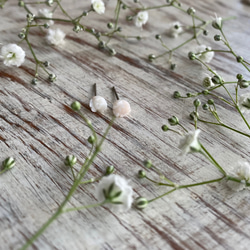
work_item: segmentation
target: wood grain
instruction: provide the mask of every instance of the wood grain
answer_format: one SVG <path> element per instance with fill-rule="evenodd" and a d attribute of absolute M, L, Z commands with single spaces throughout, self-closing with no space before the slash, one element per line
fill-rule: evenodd
<path fill-rule="evenodd" d="M 102 135 L 112 116 L 112 104 L 114 97 L 111 88 L 116 85 L 120 97 L 129 101 L 133 110 L 129 117 L 117 120 L 110 132 L 101 152 L 88 173 L 87 178 L 99 176 L 103 173 L 108 165 L 114 165 L 118 174 L 130 179 L 136 196 L 144 196 L 150 199 L 165 192 L 165 188 L 154 186 L 145 180 L 138 179 L 136 175 L 144 159 L 150 159 L 161 169 L 163 173 L 174 181 L 181 184 L 216 178 L 221 175 L 211 164 L 198 154 L 181 157 L 177 148 L 179 140 L 178 135 L 161 132 L 161 125 L 165 123 L 170 116 L 177 115 L 189 130 L 193 128 L 192 122 L 187 118 L 192 109 L 192 100 L 176 100 L 172 98 L 173 91 L 178 90 L 183 93 L 201 90 L 201 80 L 204 74 L 204 69 L 196 63 L 190 63 L 186 55 L 195 43 L 190 44 L 176 52 L 175 59 L 177 66 L 175 72 L 168 69 L 167 58 L 158 59 L 154 64 L 147 61 L 148 54 L 165 52 L 154 38 L 155 33 L 162 33 L 171 48 L 179 43 L 176 39 L 168 39 L 164 32 L 171 21 L 177 21 L 176 12 L 169 9 L 156 11 L 150 11 L 150 20 L 143 30 L 139 30 L 122 19 L 121 24 L 126 34 L 141 34 L 146 38 L 140 41 L 116 39 L 111 42 L 118 54 L 112 58 L 97 48 L 96 41 L 86 33 L 75 34 L 69 25 L 55 24 L 67 33 L 65 46 L 59 47 L 50 47 L 46 45 L 44 33 L 38 30 L 32 32 L 30 38 L 38 57 L 51 62 L 51 69 L 59 77 L 55 83 L 48 83 L 45 74 L 41 73 L 41 81 L 35 86 L 30 84 L 34 70 L 34 61 L 26 45 L 22 45 L 27 54 L 26 62 L 19 68 L 8 68 L 0 63 L 0 161 L 12 155 L 17 161 L 15 168 L 0 176 L 0 249 L 19 249 L 22 245 L 52 214 L 66 195 L 73 181 L 70 171 L 62 165 L 66 155 L 75 154 L 79 160 L 78 169 L 91 148 L 86 139 L 91 133 L 80 117 L 69 108 L 72 101 L 77 100 L 81 102 L 84 112 L 92 122 L 98 135 Z M 250 244 L 250 234 L 249 189 L 235 194 L 223 183 L 200 186 L 190 189 L 178 191 L 153 203 L 143 211 L 132 210 L 127 213 L 116 214 L 104 207 L 62 215 L 34 244 L 32 249 L 120 249 L 248 249 Z M 216 13 L 222 17 L 237 16 L 237 20 L 231 20 L 225 23 L 224 28 L 233 47 L 237 49 L 237 53 L 250 58 L 248 45 L 250 41 L 249 28 L 249 20 L 250 7 L 239 1 L 230 0 L 226 1 L 218 0 L 212 2 L 196 0 L 191 3 L 199 15 L 208 20 Z M 242 159 L 249 160 L 250 148 L 249 140 L 222 128 L 200 124 L 202 142 L 223 166 L 228 171 L 232 170 L 236 161 Z M 17 34 L 25 24 L 25 12 L 17 7 L 15 1 L 8 1 L 1 13 L 0 31 L 2 44 L 18 42 Z M 242 72 L 247 79 L 250 75 L 228 55 L 217 54 L 211 64 L 227 80 L 234 79 L 237 73 Z M 95 203 L 95 183 L 80 187 L 70 202 L 71 207 Z M 92 93 L 92 87 L 95 82 L 98 86 L 98 93 L 107 99 L 109 110 L 103 115 L 91 113 L 88 103 Z M 106 15 L 92 15 L 88 20 L 88 26 L 105 30 L 115 5 L 115 1 L 106 1 Z M 225 123 L 247 131 L 234 110 L 218 102 L 218 109 Z M 77 15 L 89 5 L 76 0 L 63 2 L 64 7 L 73 15 Z M 202 37 L 201 41 L 212 47 L 218 46 L 213 40 L 214 30 L 208 37 Z M 190 17 L 184 17 L 181 22 L 190 24 Z M 159 179 L 154 171 L 146 171 L 154 178 Z M 182 1 L 185 7 L 189 6 L 189 1 Z M 225 97 L 227 93 L 220 91 L 221 95 Z M 149 6 L 153 1 L 144 1 Z"/>

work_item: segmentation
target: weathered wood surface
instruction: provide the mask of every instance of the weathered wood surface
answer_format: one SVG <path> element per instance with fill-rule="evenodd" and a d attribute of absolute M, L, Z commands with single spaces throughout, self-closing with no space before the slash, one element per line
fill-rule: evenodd
<path fill-rule="evenodd" d="M 47 220 L 63 199 L 69 189 L 72 182 L 71 172 L 62 164 L 67 154 L 76 154 L 81 164 L 88 153 L 89 147 L 87 141 L 90 131 L 81 119 L 68 107 L 73 100 L 79 100 L 83 106 L 83 110 L 92 122 L 99 135 L 103 134 L 112 114 L 111 106 L 114 98 L 110 87 L 116 86 L 120 96 L 130 102 L 132 109 L 131 117 L 116 120 L 115 124 L 111 130 L 101 152 L 95 161 L 87 176 L 89 178 L 101 175 L 108 165 L 114 165 L 117 173 L 130 179 L 136 196 L 141 195 L 150 199 L 167 191 L 136 177 L 137 171 L 142 168 L 142 160 L 149 158 L 170 178 L 178 183 L 187 183 L 215 178 L 220 176 L 217 170 L 200 155 L 179 156 L 178 143 L 179 137 L 174 134 L 161 132 L 161 127 L 171 115 L 176 115 L 183 120 L 189 130 L 193 128 L 192 122 L 187 118 L 192 109 L 192 102 L 172 99 L 172 93 L 176 90 L 183 92 L 201 90 L 200 84 L 204 71 L 201 66 L 188 60 L 186 56 L 192 45 L 182 48 L 176 55 L 177 68 L 173 72 L 169 70 L 165 59 L 161 59 L 154 64 L 150 64 L 145 59 L 149 53 L 164 51 L 152 36 L 140 42 L 113 41 L 113 46 L 118 52 L 116 57 L 109 57 L 98 49 L 92 37 L 83 33 L 76 34 L 72 32 L 72 27 L 55 24 L 67 31 L 66 44 L 61 48 L 48 47 L 45 42 L 43 33 L 36 31 L 30 38 L 39 58 L 51 61 L 53 72 L 58 75 L 58 81 L 52 84 L 48 83 L 45 78 L 36 86 L 30 84 L 34 67 L 32 56 L 24 45 L 27 55 L 26 62 L 19 68 L 8 68 L 0 63 L 0 161 L 11 155 L 17 160 L 15 168 L 0 176 L 0 249 L 17 249 Z M 53 223 L 50 227 L 33 245 L 34 249 L 186 249 L 249 249 L 250 241 L 250 195 L 248 190 L 234 193 L 225 184 L 210 184 L 176 192 L 153 203 L 143 211 L 132 210 L 127 213 L 117 214 L 105 208 L 99 208 L 65 214 Z M 220 16 L 237 16 L 236 20 L 228 21 L 225 25 L 225 32 L 239 54 L 250 57 L 249 50 L 249 18 L 250 8 L 239 1 L 202 1 L 196 0 L 192 4 L 200 15 L 206 19 L 211 19 L 215 12 Z M 250 145 L 247 139 L 219 127 L 212 127 L 201 124 L 201 140 L 221 164 L 229 171 L 233 168 L 235 162 L 240 159 L 249 159 Z M 9 1 L 0 13 L 1 19 L 0 26 L 1 44 L 18 42 L 17 34 L 25 24 L 25 13 L 16 7 L 16 1 Z M 176 20 L 176 15 L 169 10 L 151 11 L 149 22 L 143 31 L 138 31 L 131 24 L 127 29 L 128 33 L 141 33 L 145 36 L 154 33 L 163 33 L 170 21 Z M 242 72 L 249 77 L 245 71 L 229 56 L 217 54 L 211 64 L 227 80 L 233 79 L 237 73 Z M 109 110 L 103 115 L 91 113 L 88 105 L 94 83 L 98 83 L 98 92 L 108 100 Z M 71 200 L 69 205 L 76 206 L 96 203 L 94 189 L 96 184 L 80 187 Z M 218 106 L 225 122 L 246 131 L 233 109 Z M 111 15 L 115 1 L 108 1 L 105 16 L 95 15 L 87 25 L 105 29 L 107 17 Z M 65 8 L 75 15 L 81 13 L 82 1 L 63 1 Z M 212 35 L 203 42 L 213 47 Z M 149 171 L 154 178 L 158 178 L 154 171 Z M 173 46 L 177 40 L 169 39 Z M 185 6 L 189 6 L 187 1 L 183 1 Z M 145 1 L 150 5 L 152 1 Z"/>

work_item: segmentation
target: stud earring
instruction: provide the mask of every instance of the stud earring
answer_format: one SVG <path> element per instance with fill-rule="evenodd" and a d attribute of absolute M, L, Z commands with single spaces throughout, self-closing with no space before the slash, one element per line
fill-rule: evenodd
<path fill-rule="evenodd" d="M 107 108 L 107 104 L 106 100 L 102 97 L 97 95 L 97 87 L 95 82 L 94 87 L 94 95 L 91 99 L 89 105 L 91 109 L 92 112 L 98 112 L 103 113 Z"/>
<path fill-rule="evenodd" d="M 119 118 L 124 117 L 130 114 L 131 110 L 130 104 L 126 101 L 124 100 L 120 100 L 115 88 L 116 87 L 111 88 L 113 89 L 115 96 L 117 100 L 113 103 L 113 114 L 117 117 Z"/>

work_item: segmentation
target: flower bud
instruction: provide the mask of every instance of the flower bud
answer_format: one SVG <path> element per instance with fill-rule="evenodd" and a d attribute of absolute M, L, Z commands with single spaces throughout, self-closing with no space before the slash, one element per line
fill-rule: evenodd
<path fill-rule="evenodd" d="M 8 170 L 14 167 L 15 163 L 15 159 L 13 157 L 9 157 L 5 159 L 2 163 L 2 170 Z"/>
<path fill-rule="evenodd" d="M 84 10 L 86 11 L 83 11 L 82 15 L 84 16 L 88 16 L 88 11 Z"/>
<path fill-rule="evenodd" d="M 115 56 L 116 54 L 116 53 L 115 49 L 111 48 L 110 50 L 109 48 L 109 52 L 111 56 Z"/>
<path fill-rule="evenodd" d="M 241 79 L 243 80 L 239 80 L 238 83 L 241 89 L 242 88 L 247 88 L 249 86 L 249 82 L 245 81 L 247 80 Z"/>
<path fill-rule="evenodd" d="M 168 119 L 169 124 L 172 126 L 178 125 L 179 124 L 179 120 L 176 116 L 172 116 L 172 117 Z"/>
<path fill-rule="evenodd" d="M 137 36 L 136 38 L 139 42 L 141 40 L 141 36 Z"/>
<path fill-rule="evenodd" d="M 199 99 L 195 99 L 193 103 L 196 108 L 200 106 L 201 105 L 201 101 Z"/>
<path fill-rule="evenodd" d="M 68 166 L 72 167 L 76 164 L 77 160 L 76 156 L 72 155 L 68 155 L 68 157 L 67 155 L 64 161 L 64 163 L 67 167 Z"/>
<path fill-rule="evenodd" d="M 221 77 L 218 75 L 214 75 L 212 78 L 212 82 L 215 84 L 222 84 L 222 80 L 223 81 Z"/>
<path fill-rule="evenodd" d="M 22 32 L 21 31 L 18 35 L 18 36 L 20 39 L 24 39 L 25 38 L 25 34 Z"/>
<path fill-rule="evenodd" d="M 187 9 L 187 13 L 190 15 L 194 15 L 196 11 L 193 7 L 191 7 Z"/>
<path fill-rule="evenodd" d="M 54 1 L 55 0 L 46 0 L 46 4 L 51 7 L 53 5 Z"/>
<path fill-rule="evenodd" d="M 221 36 L 222 35 L 218 35 L 218 34 L 214 36 L 214 40 L 216 41 L 220 41 L 222 39 Z"/>
<path fill-rule="evenodd" d="M 173 70 L 176 68 L 176 64 L 173 63 L 170 65 L 170 69 Z"/>
<path fill-rule="evenodd" d="M 222 27 L 222 18 L 220 17 L 216 17 L 214 21 L 212 23 L 212 27 L 216 29 L 219 29 L 219 31 Z"/>
<path fill-rule="evenodd" d="M 111 165 L 106 168 L 105 176 L 109 175 L 113 173 L 115 169 L 113 165 Z"/>
<path fill-rule="evenodd" d="M 237 74 L 236 78 L 239 80 L 242 80 L 243 79 L 243 75 L 241 74 Z"/>
<path fill-rule="evenodd" d="M 168 131 L 169 129 L 167 125 L 162 125 L 162 127 L 161 127 L 164 132 Z"/>
<path fill-rule="evenodd" d="M 82 29 L 80 25 L 76 25 L 73 27 L 73 31 L 77 33 L 79 33 Z"/>
<path fill-rule="evenodd" d="M 49 29 L 50 27 L 51 26 L 47 23 L 46 23 L 43 25 L 45 29 Z"/>
<path fill-rule="evenodd" d="M 126 17 L 127 21 L 132 21 L 133 20 L 133 16 L 128 16 Z"/>
<path fill-rule="evenodd" d="M 88 141 L 91 145 L 92 144 L 96 141 L 96 138 L 92 135 L 88 137 Z"/>
<path fill-rule="evenodd" d="M 135 199 L 134 204 L 137 209 L 142 209 L 146 208 L 148 204 L 148 200 L 146 198 L 142 197 L 139 197 Z"/>
<path fill-rule="evenodd" d="M 157 57 L 153 54 L 150 54 L 148 57 L 149 61 L 151 62 Z"/>
<path fill-rule="evenodd" d="M 161 40 L 161 35 L 160 34 L 156 34 L 155 37 L 155 39 L 159 40 L 160 38 Z"/>
<path fill-rule="evenodd" d="M 210 99 L 206 102 L 210 105 L 214 105 L 214 100 L 212 99 Z"/>
<path fill-rule="evenodd" d="M 198 112 L 194 111 L 190 113 L 189 117 L 193 120 L 197 119 L 199 116 Z"/>
<path fill-rule="evenodd" d="M 25 4 L 24 1 L 19 1 L 18 4 L 19 7 L 24 7 Z"/>
<path fill-rule="evenodd" d="M 196 57 L 195 53 L 191 52 L 188 53 L 188 58 L 191 60 L 195 60 L 196 58 Z"/>
<path fill-rule="evenodd" d="M 203 35 L 207 36 L 208 34 L 208 30 L 204 30 L 203 33 Z"/>
<path fill-rule="evenodd" d="M 117 30 L 118 32 L 122 32 L 122 27 L 118 27 Z"/>
<path fill-rule="evenodd" d="M 236 59 L 238 63 L 242 63 L 244 61 L 242 56 L 237 56 Z"/>
<path fill-rule="evenodd" d="M 55 82 L 57 78 L 57 76 L 55 74 L 51 73 L 50 75 L 49 73 L 49 78 L 48 78 L 50 82 Z"/>
<path fill-rule="evenodd" d="M 44 67 L 49 67 L 50 66 L 50 62 L 48 61 L 46 61 L 43 63 Z"/>
<path fill-rule="evenodd" d="M 143 163 L 145 167 L 150 168 L 153 166 L 151 160 L 145 160 Z"/>
<path fill-rule="evenodd" d="M 109 29 L 113 29 L 114 26 L 112 22 L 109 22 L 107 25 L 107 26 Z"/>
<path fill-rule="evenodd" d="M 207 104 L 203 104 L 203 107 L 202 105 L 203 110 L 208 110 L 209 109 L 209 105 Z"/>
<path fill-rule="evenodd" d="M 125 10 L 127 9 L 127 5 L 123 4 L 122 5 L 122 9 Z"/>
<path fill-rule="evenodd" d="M 33 78 L 31 82 L 31 84 L 36 85 L 38 83 L 38 79 L 37 78 Z"/>
<path fill-rule="evenodd" d="M 75 101 L 71 104 L 71 108 L 75 111 L 79 111 L 81 107 L 81 106 L 80 102 L 76 101 Z"/>
<path fill-rule="evenodd" d="M 177 97 L 178 99 L 181 95 L 179 91 L 175 91 L 173 95 L 173 97 L 177 99 Z"/>
<path fill-rule="evenodd" d="M 207 90 L 203 90 L 202 93 L 204 95 L 208 95 L 209 94 L 209 90 L 205 89 Z"/>
<path fill-rule="evenodd" d="M 105 42 L 104 41 L 100 41 L 98 45 L 99 48 L 103 49 L 105 46 Z"/>
<path fill-rule="evenodd" d="M 191 97 L 194 96 L 190 93 L 186 93 L 187 98 L 188 97 Z"/>
<path fill-rule="evenodd" d="M 139 170 L 138 172 L 138 176 L 139 178 L 143 178 L 146 177 L 146 174 L 144 170 Z"/>

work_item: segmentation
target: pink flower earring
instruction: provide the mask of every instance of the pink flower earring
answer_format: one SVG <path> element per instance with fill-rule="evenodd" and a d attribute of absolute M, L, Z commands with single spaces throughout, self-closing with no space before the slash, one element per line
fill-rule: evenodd
<path fill-rule="evenodd" d="M 94 95 L 91 99 L 89 105 L 91 109 L 92 112 L 98 112 L 103 113 L 107 108 L 107 103 L 105 99 L 101 96 L 98 96 L 97 93 L 97 87 L 95 82 L 94 87 Z"/>

